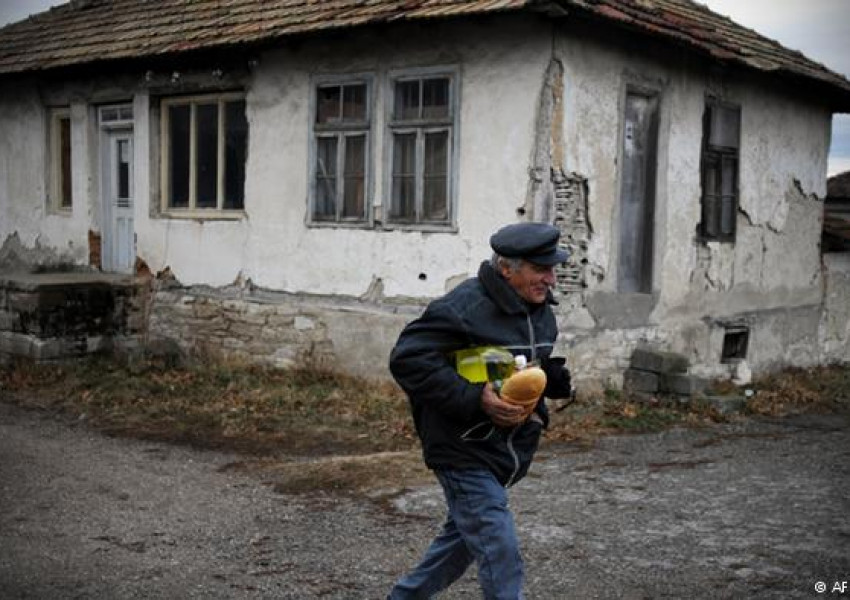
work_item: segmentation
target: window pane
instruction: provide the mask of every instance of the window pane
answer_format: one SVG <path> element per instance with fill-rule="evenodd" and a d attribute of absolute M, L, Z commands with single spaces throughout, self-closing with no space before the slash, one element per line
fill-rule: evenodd
<path fill-rule="evenodd" d="M 336 191 L 337 187 L 336 176 L 337 146 L 337 137 L 319 137 L 317 143 L 316 188 L 314 214 L 315 219 L 335 219 Z"/>
<path fill-rule="evenodd" d="M 218 169 L 218 104 L 203 104 L 196 107 L 196 207 L 201 208 L 217 208 Z"/>
<path fill-rule="evenodd" d="M 366 119 L 366 87 L 364 83 L 357 85 L 348 85 L 343 87 L 343 120 L 359 120 L 361 121 Z"/>
<path fill-rule="evenodd" d="M 736 107 L 713 105 L 710 107 L 711 113 L 711 134 L 709 143 L 713 146 L 728 148 L 737 148 L 739 144 L 740 110 Z"/>
<path fill-rule="evenodd" d="M 130 162 L 129 140 L 123 139 L 117 141 L 117 196 L 119 205 L 124 206 L 128 205 L 127 201 L 130 197 L 130 183 L 129 179 L 130 171 Z"/>
<path fill-rule="evenodd" d="M 189 167 L 190 129 L 189 125 L 190 115 L 189 105 L 169 106 L 169 141 L 170 145 L 169 176 L 170 185 L 169 194 L 169 206 L 179 208 L 189 207 Z"/>
<path fill-rule="evenodd" d="M 731 235 L 734 231 L 736 204 L 736 160 L 732 157 L 722 157 L 721 187 L 722 193 L 720 222 L 721 228 L 722 235 Z"/>
<path fill-rule="evenodd" d="M 61 179 L 60 184 L 60 207 L 69 209 L 72 205 L 71 184 L 71 125 L 70 118 L 63 117 L 59 119 L 60 150 L 59 161 L 60 161 L 59 170 Z"/>
<path fill-rule="evenodd" d="M 444 220 L 448 219 L 447 189 L 448 131 L 425 134 L 424 163 L 423 218 L 427 220 Z"/>
<path fill-rule="evenodd" d="M 413 219 L 415 215 L 415 156 L 416 134 L 396 134 L 394 137 L 392 186 L 391 217 Z"/>
<path fill-rule="evenodd" d="M 394 115 L 396 119 L 401 120 L 419 119 L 419 99 L 420 81 L 416 80 L 414 81 L 397 81 L 395 87 L 395 108 Z"/>
<path fill-rule="evenodd" d="M 345 158 L 344 173 L 343 206 L 342 216 L 346 218 L 361 218 L 365 216 L 365 192 L 364 188 L 365 178 L 365 136 L 350 136 L 345 138 Z"/>
<path fill-rule="evenodd" d="M 712 155 L 706 155 L 703 159 L 704 163 L 702 211 L 702 224 L 703 234 L 708 237 L 716 237 L 719 233 L 719 186 L 720 166 L 717 157 Z"/>
<path fill-rule="evenodd" d="M 340 104 L 340 86 L 323 86 L 318 88 L 317 95 L 317 123 L 330 123 L 339 121 L 341 115 Z"/>
<path fill-rule="evenodd" d="M 449 78 L 441 77 L 443 78 L 428 79 L 423 81 L 423 97 L 422 101 L 423 107 L 423 118 L 443 118 L 449 116 Z"/>
<path fill-rule="evenodd" d="M 246 114 L 246 104 L 244 100 L 226 102 L 225 109 L 225 172 L 224 209 L 244 209 L 244 186 L 247 155 L 248 125 Z"/>

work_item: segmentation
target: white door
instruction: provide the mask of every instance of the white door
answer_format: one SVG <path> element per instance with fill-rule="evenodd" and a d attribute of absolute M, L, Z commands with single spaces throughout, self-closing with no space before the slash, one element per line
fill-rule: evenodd
<path fill-rule="evenodd" d="M 132 130 L 110 130 L 105 132 L 103 171 L 103 193 L 104 215 L 102 246 L 102 268 L 106 271 L 126 273 L 132 273 L 135 265 L 135 238 L 133 216 L 134 195 L 133 190 L 133 137 Z"/>

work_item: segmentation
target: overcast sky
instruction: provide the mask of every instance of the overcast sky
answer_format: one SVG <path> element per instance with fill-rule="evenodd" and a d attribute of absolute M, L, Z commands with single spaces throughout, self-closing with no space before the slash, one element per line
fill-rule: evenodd
<path fill-rule="evenodd" d="M 789 48 L 801 51 L 809 58 L 825 65 L 832 70 L 850 78 L 850 0 L 701 0 L 714 11 L 725 15 L 737 22 L 777 41 Z M 838 115 L 833 118 L 833 132 L 829 166 L 829 175 L 850 169 L 850 115 Z M 59 0 L 0 0 L 0 24 L 23 19 L 30 14 L 64 3 Z"/>

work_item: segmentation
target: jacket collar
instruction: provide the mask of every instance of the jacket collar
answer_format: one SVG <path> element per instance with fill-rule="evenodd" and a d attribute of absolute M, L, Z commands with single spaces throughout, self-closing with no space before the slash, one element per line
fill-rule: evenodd
<path fill-rule="evenodd" d="M 479 267 L 478 278 L 488 294 L 504 313 L 511 314 L 526 314 L 534 311 L 542 306 L 529 303 L 520 296 L 495 269 L 489 261 L 483 261 Z M 550 289 L 547 293 L 546 304 L 558 304 Z"/>

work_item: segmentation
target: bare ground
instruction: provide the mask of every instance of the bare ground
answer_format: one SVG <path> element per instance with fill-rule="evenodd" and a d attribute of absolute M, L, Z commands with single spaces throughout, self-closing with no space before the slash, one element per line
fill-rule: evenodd
<path fill-rule="evenodd" d="M 0 402 L 0 594 L 3 598 L 98 599 L 165 598 L 382 598 L 395 578 L 415 561 L 441 522 L 443 508 L 439 490 L 419 465 L 416 451 L 382 452 L 352 459 L 325 458 L 320 471 L 309 457 L 290 462 L 193 449 L 161 442 L 112 438 L 49 410 L 28 410 Z M 840 414 L 748 419 L 696 429 L 676 428 L 660 433 L 604 437 L 591 444 L 547 443 L 529 477 L 510 492 L 527 564 L 529 599 L 596 598 L 813 598 L 840 596 L 833 584 L 850 580 L 850 419 Z M 303 493 L 300 483 L 319 473 L 341 483 L 337 491 Z M 478 598 L 472 572 L 447 593 L 445 598 Z M 371 480 L 367 489 L 344 483 L 358 480 L 358 468 L 394 474 Z M 819 581 L 829 586 L 825 595 L 815 591 Z"/>

